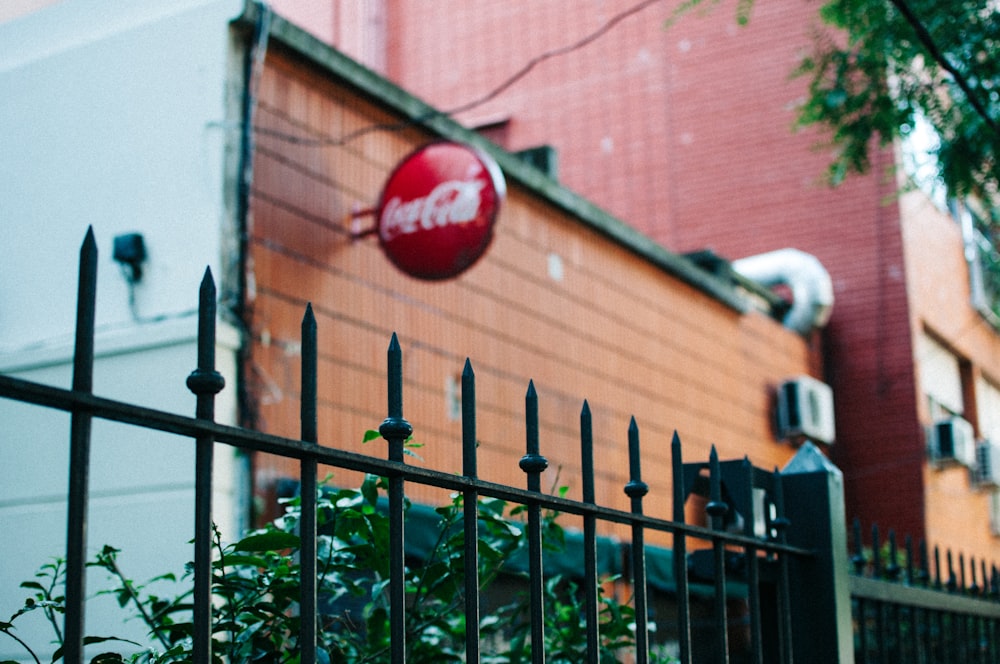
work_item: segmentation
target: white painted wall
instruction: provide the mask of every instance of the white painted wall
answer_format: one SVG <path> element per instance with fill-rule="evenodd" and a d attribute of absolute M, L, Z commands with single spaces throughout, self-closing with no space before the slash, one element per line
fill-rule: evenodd
<path fill-rule="evenodd" d="M 235 204 L 225 182 L 233 176 L 231 150 L 238 137 L 230 122 L 241 83 L 228 24 L 243 8 L 239 0 L 65 0 L 0 25 L 0 372 L 64 387 L 69 387 L 79 248 L 88 225 L 94 229 L 100 251 L 97 322 L 96 394 L 193 416 L 195 401 L 183 382 L 196 365 L 195 336 L 198 286 L 207 265 L 217 277 L 222 295 L 232 291 L 224 276 Z M 193 444 L 189 440 L 95 420 L 91 482 L 89 543 L 93 551 L 106 543 L 123 548 L 122 566 L 139 581 L 165 571 L 181 571 L 190 558 L 193 515 Z M 5 619 L 19 607 L 26 593 L 17 586 L 50 557 L 64 555 L 69 415 L 0 399 L 0 582 L 0 614 Z M 218 446 L 215 518 L 229 535 L 239 531 L 246 482 L 240 457 L 226 446 Z M 149 257 L 131 306 L 128 284 L 111 257 L 113 237 L 126 232 L 143 233 Z M 218 366 L 228 384 L 216 403 L 218 421 L 236 420 L 236 354 L 240 341 L 237 331 L 223 326 L 219 334 Z M 94 609 L 87 614 L 87 633 L 142 635 L 141 626 L 109 624 L 109 611 Z M 39 643 L 41 615 L 18 620 L 22 636 Z M 0 660 L 26 655 L 0 634 Z M 88 591 L 99 590 L 103 577 L 91 577 Z"/>

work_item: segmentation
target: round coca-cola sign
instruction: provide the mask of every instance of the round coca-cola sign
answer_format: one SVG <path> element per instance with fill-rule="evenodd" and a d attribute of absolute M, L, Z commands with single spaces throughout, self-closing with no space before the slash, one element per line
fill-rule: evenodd
<path fill-rule="evenodd" d="M 383 189 L 376 212 L 379 242 L 390 261 L 407 274 L 420 279 L 437 280 L 453 277 L 468 268 L 485 253 L 493 237 L 493 226 L 505 193 L 505 183 L 500 169 L 488 155 L 469 146 L 450 142 L 437 142 L 419 148 L 403 160 L 390 175 Z"/>

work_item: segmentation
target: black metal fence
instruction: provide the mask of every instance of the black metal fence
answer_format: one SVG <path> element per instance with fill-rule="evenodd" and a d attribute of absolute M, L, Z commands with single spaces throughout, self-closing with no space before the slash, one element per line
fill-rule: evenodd
<path fill-rule="evenodd" d="M 388 456 L 384 460 L 317 444 L 317 330 L 311 307 L 305 309 L 302 324 L 301 438 L 285 438 L 214 422 L 214 399 L 225 383 L 215 368 L 216 289 L 207 270 L 200 289 L 197 363 L 186 384 L 198 399 L 193 419 L 93 395 L 97 248 L 90 230 L 81 247 L 77 323 L 72 387 L 69 391 L 0 374 L 0 397 L 70 412 L 71 424 L 67 538 L 66 604 L 63 657 L 70 664 L 84 661 L 85 580 L 91 422 L 99 418 L 190 437 L 196 446 L 193 622 L 194 662 L 212 662 L 212 491 L 213 448 L 216 443 L 298 459 L 301 469 L 301 662 L 317 661 L 317 469 L 320 464 L 387 477 L 390 578 L 388 585 L 392 662 L 406 662 L 405 529 L 404 508 L 407 484 L 429 485 L 464 496 L 466 662 L 480 662 L 477 506 L 479 497 L 497 498 L 523 507 L 527 514 L 528 568 L 533 663 L 545 661 L 543 509 L 581 518 L 587 661 L 599 662 L 598 526 L 602 522 L 624 524 L 630 531 L 628 571 L 635 613 L 635 652 L 623 656 L 638 663 L 649 662 L 647 532 L 672 535 L 672 600 L 676 608 L 676 639 L 680 662 L 849 662 L 855 646 L 846 580 L 849 569 L 840 474 L 821 463 L 771 472 L 753 467 L 747 460 L 720 461 L 714 450 L 707 462 L 683 463 L 679 437 L 672 438 L 673 513 L 669 519 L 644 514 L 643 500 L 650 489 L 642 477 L 639 428 L 633 419 L 626 437 L 631 479 L 622 488 L 632 502 L 628 512 L 596 505 L 590 409 L 584 401 L 581 412 L 580 450 L 583 473 L 582 501 L 542 493 L 539 479 L 548 463 L 539 445 L 538 396 L 530 383 L 525 398 L 525 453 L 518 462 L 527 479 L 523 489 L 478 479 L 474 371 L 467 361 L 462 378 L 462 475 L 455 475 L 404 464 L 404 444 L 412 429 L 403 412 L 401 349 L 394 334 L 387 348 L 387 415 L 378 430 L 388 442 Z M 858 578 L 854 582 L 862 658 L 868 654 L 869 623 L 883 626 L 873 633 L 884 652 L 895 653 L 910 647 L 905 630 L 889 634 L 886 624 L 932 635 L 926 653 L 938 653 L 945 645 L 944 631 L 961 630 L 993 649 L 998 605 L 971 612 L 977 619 L 963 622 L 930 611 L 923 596 L 904 609 Z M 704 496 L 707 527 L 685 523 L 685 504 L 692 492 Z M 706 624 L 692 614 L 692 583 L 707 596 L 710 617 Z M 729 640 L 735 617 L 745 638 L 738 649 Z M 928 621 L 889 619 L 907 613 Z M 708 542 L 707 548 L 688 550 L 691 541 Z M 728 613 L 735 599 L 741 610 L 737 617 Z M 996 661 L 994 649 L 991 657 L 954 661 Z M 921 661 L 953 661 L 929 655 Z M 746 589 L 734 597 L 734 585 Z"/>
<path fill-rule="evenodd" d="M 855 623 L 855 649 L 857 662 L 911 662 L 917 664 L 948 662 L 986 664 L 1000 661 L 1000 572 L 996 566 L 947 551 L 943 554 L 937 546 L 931 552 L 923 542 L 917 545 L 907 536 L 901 548 L 893 531 L 883 540 L 876 525 L 872 528 L 869 547 L 865 548 L 860 522 L 855 522 L 853 528 L 852 574 L 850 583 Z"/>

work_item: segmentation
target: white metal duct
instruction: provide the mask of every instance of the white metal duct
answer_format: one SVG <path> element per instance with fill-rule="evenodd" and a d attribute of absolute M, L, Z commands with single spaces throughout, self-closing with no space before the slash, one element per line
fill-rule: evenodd
<path fill-rule="evenodd" d="M 791 292 L 792 298 L 791 305 L 782 322 L 785 326 L 805 335 L 814 329 L 824 327 L 831 315 L 834 299 L 832 281 L 826 269 L 815 256 L 797 249 L 786 248 L 737 260 L 732 263 L 733 269 L 740 274 L 767 287 L 785 285 Z"/>

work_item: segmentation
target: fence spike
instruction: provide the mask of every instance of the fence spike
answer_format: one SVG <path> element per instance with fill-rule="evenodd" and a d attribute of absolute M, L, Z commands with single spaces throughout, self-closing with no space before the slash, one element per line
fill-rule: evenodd
<path fill-rule="evenodd" d="M 874 578 L 881 579 L 883 575 L 883 569 L 881 553 L 881 544 L 879 528 L 877 524 L 873 524 L 871 529 L 872 551 L 872 558 L 873 574 Z"/>
<path fill-rule="evenodd" d="M 673 532 L 673 571 L 676 587 L 678 606 L 678 641 L 679 659 L 682 664 L 691 664 L 691 625 L 687 562 L 687 544 L 685 531 L 679 529 Z M 675 429 L 671 440 L 673 499 L 673 520 L 682 525 L 685 521 L 686 488 L 684 478 L 681 440 Z"/>
<path fill-rule="evenodd" d="M 631 547 L 632 559 L 633 595 L 635 615 L 636 664 L 645 664 L 649 657 L 647 592 L 644 535 L 644 525 L 633 521 Z M 624 490 L 631 500 L 631 510 L 633 514 L 639 515 L 643 514 L 642 499 L 648 492 L 648 486 L 641 478 L 639 431 L 634 415 L 630 420 L 628 431 L 628 437 L 630 480 L 626 485 Z"/>
<path fill-rule="evenodd" d="M 597 527 L 595 514 L 588 512 L 583 515 L 585 576 L 584 581 L 586 639 L 587 661 L 596 662 L 600 660 L 600 642 L 599 619 L 600 602 L 597 563 Z M 588 401 L 584 400 L 580 414 L 580 426 L 582 487 L 583 501 L 592 506 L 595 502 L 592 413 Z"/>
<path fill-rule="evenodd" d="M 855 574 L 859 575 L 863 575 L 865 570 L 866 562 L 861 530 L 861 519 L 855 518 L 852 525 L 852 530 L 855 552 L 852 558 L 852 563 L 855 569 Z"/>
<path fill-rule="evenodd" d="M 402 353 L 397 334 L 393 332 L 387 351 L 387 417 L 379 427 L 379 431 L 383 438 L 387 440 L 389 448 L 388 460 L 400 462 L 404 461 L 404 445 L 407 438 L 412 434 L 413 428 L 403 417 L 402 370 Z"/>
<path fill-rule="evenodd" d="M 948 576 L 947 587 L 950 592 L 954 592 L 957 588 L 957 576 L 954 569 L 953 562 L 953 555 L 950 549 L 946 551 L 947 570 Z"/>
<path fill-rule="evenodd" d="M 299 527 L 300 543 L 300 614 L 303 618 L 300 623 L 300 664 L 315 664 L 317 657 L 318 628 L 317 623 L 318 608 L 317 569 L 317 523 L 318 465 L 315 457 L 310 456 L 300 459 L 300 493 L 301 511 Z M 300 406 L 300 437 L 304 443 L 318 444 L 317 412 L 317 382 L 318 366 L 317 323 L 311 303 L 306 306 L 301 325 Z"/>
<path fill-rule="evenodd" d="M 719 460 L 717 451 L 715 446 L 713 445 L 710 452 L 709 466 L 710 480 L 710 492 L 709 501 L 705 508 L 711 519 L 711 527 L 716 530 L 723 530 L 723 517 L 728 511 L 728 505 L 722 500 L 721 485 L 721 473 Z"/>
<path fill-rule="evenodd" d="M 940 549 L 938 545 L 934 545 L 934 584 L 935 588 L 939 589 L 943 588 Z"/>
<path fill-rule="evenodd" d="M 466 358 L 463 368 L 461 380 L 462 391 L 461 396 L 463 435 L 463 473 L 467 478 L 478 478 L 477 455 L 476 409 L 475 384 L 475 374 L 470 359 Z"/>
<path fill-rule="evenodd" d="M 628 430 L 630 481 L 626 484 L 625 492 L 633 501 L 633 510 L 636 506 L 635 500 L 639 500 L 648 493 L 648 485 L 641 480 L 641 464 L 639 444 L 639 431 L 634 415 L 630 421 Z M 637 504 L 641 514 L 641 502 Z"/>
<path fill-rule="evenodd" d="M 478 535 L 478 508 L 479 494 L 475 487 L 470 487 L 463 492 L 463 548 L 465 560 L 464 600 L 466 621 L 465 630 L 466 662 L 478 663 L 480 659 L 480 612 Z M 471 362 L 467 357 L 464 365 L 461 378 L 462 392 L 461 396 L 463 455 L 463 475 L 470 479 L 478 478 L 475 380 L 475 376 Z"/>
<path fill-rule="evenodd" d="M 926 540 L 921 539 L 919 547 L 920 558 L 918 579 L 921 585 L 926 586 L 930 585 L 931 576 L 930 571 L 930 562 L 927 543 Z"/>
<path fill-rule="evenodd" d="M 300 420 L 302 440 L 315 443 L 318 439 L 317 414 L 317 380 L 318 368 L 317 323 L 311 303 L 307 303 L 301 325 L 301 375 Z"/>
<path fill-rule="evenodd" d="M 529 567 L 529 601 L 531 621 L 531 656 L 533 664 L 543 664 L 545 660 L 544 635 L 544 588 L 541 523 L 541 506 L 536 500 L 527 504 L 527 523 Z M 547 468 L 547 460 L 539 454 L 538 409 L 538 400 L 533 381 L 529 381 L 525 403 L 526 453 L 519 462 L 520 468 L 527 474 L 527 489 L 536 493 L 540 492 L 540 473 Z"/>
<path fill-rule="evenodd" d="M 393 332 L 387 351 L 387 416 L 379 428 L 379 433 L 388 442 L 388 460 L 400 463 L 404 461 L 405 442 L 414 429 L 403 416 L 402 371 L 402 353 L 397 334 Z M 405 530 L 404 509 L 405 501 L 404 476 L 400 473 L 393 473 L 388 477 L 389 545 L 390 579 L 405 579 Z M 389 594 L 390 635 L 391 662 L 405 662 L 406 643 L 405 618 L 406 607 L 405 583 L 391 583 L 388 588 Z"/>
<path fill-rule="evenodd" d="M 889 557 L 886 572 L 887 576 L 892 580 L 896 580 L 900 573 L 901 569 L 897 562 L 898 554 L 898 550 L 895 529 L 890 529 L 888 534 L 889 542 Z"/>
<path fill-rule="evenodd" d="M 907 534 L 905 538 L 905 563 L 906 581 L 907 585 L 914 586 L 915 577 L 914 556 L 913 543 L 911 535 Z"/>
<path fill-rule="evenodd" d="M 86 596 L 86 558 L 92 416 L 87 412 L 74 409 L 71 416 L 66 558 L 66 580 L 65 593 L 67 610 L 64 616 L 64 660 L 70 664 L 83 661 L 84 615 L 83 606 Z M 72 385 L 74 392 L 92 393 L 98 254 L 97 246 L 92 226 L 88 228 L 80 248 L 76 323 Z"/>
<path fill-rule="evenodd" d="M 713 537 L 713 551 L 715 582 L 714 606 L 716 634 L 719 662 L 728 662 L 728 653 L 729 649 L 726 583 L 727 578 L 725 541 Z M 722 531 L 724 527 L 724 517 L 728 510 L 728 505 L 722 500 L 721 483 L 721 470 L 717 450 L 713 444 L 709 457 L 710 491 L 709 501 L 705 508 L 710 517 L 710 525 L 713 531 Z"/>
<path fill-rule="evenodd" d="M 212 658 L 212 539 L 213 526 L 212 511 L 214 437 L 210 434 L 203 434 L 196 437 L 195 464 L 195 536 L 193 616 L 193 661 L 198 662 L 210 662 Z M 187 388 L 196 395 L 196 418 L 207 421 L 215 421 L 215 395 L 225 387 L 224 377 L 215 369 L 216 323 L 216 289 L 210 268 L 206 268 L 199 289 L 197 368 L 187 377 Z"/>
<path fill-rule="evenodd" d="M 519 462 L 519 466 L 527 475 L 528 490 L 537 492 L 541 491 L 540 474 L 548 467 L 548 461 L 540 455 L 539 440 L 538 409 L 538 397 L 533 381 L 529 381 L 528 387 L 525 398 L 526 453 Z"/>

